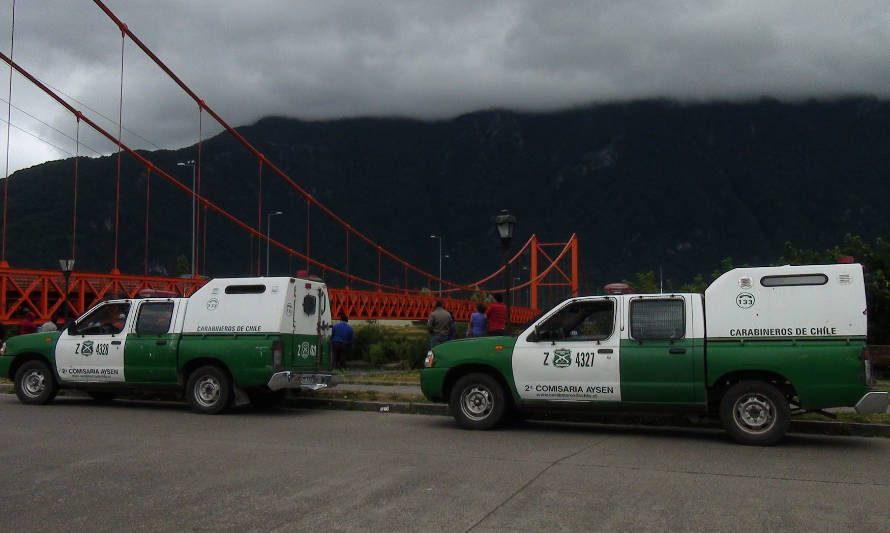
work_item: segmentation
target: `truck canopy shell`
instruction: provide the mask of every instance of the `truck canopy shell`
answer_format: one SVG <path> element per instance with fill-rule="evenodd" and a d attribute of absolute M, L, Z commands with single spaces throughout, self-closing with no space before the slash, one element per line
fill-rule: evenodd
<path fill-rule="evenodd" d="M 329 303 L 324 283 L 287 277 L 221 278 L 211 280 L 192 295 L 183 327 L 183 334 L 242 334 L 275 333 L 317 335 L 318 313 L 322 313 L 322 322 L 329 323 Z"/>
<path fill-rule="evenodd" d="M 705 312 L 707 335 L 708 339 L 774 338 L 865 337 L 867 332 L 866 304 L 863 268 L 858 264 L 819 265 L 737 268 L 722 274 L 705 291 Z"/>

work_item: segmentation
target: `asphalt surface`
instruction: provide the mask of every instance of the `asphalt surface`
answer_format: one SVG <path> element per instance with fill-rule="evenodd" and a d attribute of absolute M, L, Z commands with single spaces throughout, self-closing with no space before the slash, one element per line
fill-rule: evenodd
<path fill-rule="evenodd" d="M 181 403 L 119 401 L 103 406 L 84 398 L 66 397 L 49 406 L 24 406 L 9 394 L 0 396 L 0 462 L 4 472 L 0 488 L 0 527 L 7 531 L 118 530 L 147 531 L 219 530 L 250 531 L 441 531 L 754 530 L 881 531 L 890 523 L 890 481 L 886 468 L 890 439 L 793 435 L 778 447 L 760 448 L 733 445 L 720 430 L 668 429 L 534 422 L 489 433 L 458 430 L 449 417 L 284 408 L 267 411 L 241 409 L 219 416 L 196 415 Z"/>

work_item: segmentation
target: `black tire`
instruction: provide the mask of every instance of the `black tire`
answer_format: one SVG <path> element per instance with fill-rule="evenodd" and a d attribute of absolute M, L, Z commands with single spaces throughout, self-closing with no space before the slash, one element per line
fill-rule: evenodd
<path fill-rule="evenodd" d="M 747 445 L 774 445 L 785 436 L 790 422 L 790 409 L 787 399 L 774 385 L 760 381 L 742 381 L 732 386 L 722 398 L 720 406 L 720 416 L 725 429 L 732 439 L 739 443 Z"/>
<path fill-rule="evenodd" d="M 510 409 L 509 400 L 503 387 L 494 377 L 485 373 L 471 373 L 460 378 L 452 389 L 449 404 L 452 415 L 460 427 L 467 429 L 485 430 L 495 427 L 501 423 Z"/>
<path fill-rule="evenodd" d="M 190 374 L 186 388 L 186 396 L 193 411 L 203 414 L 218 414 L 228 407 L 232 394 L 232 385 L 231 380 L 225 371 L 215 366 L 204 366 L 197 369 Z"/>
<path fill-rule="evenodd" d="M 58 386 L 53 376 L 50 368 L 45 362 L 38 360 L 30 360 L 17 369 L 14 380 L 16 395 L 23 404 L 42 405 L 51 401 L 56 395 L 58 391 Z"/>
<path fill-rule="evenodd" d="M 92 399 L 101 404 L 106 404 L 111 402 L 118 397 L 116 393 L 104 391 L 90 391 L 86 392 L 93 398 Z"/>
<path fill-rule="evenodd" d="M 274 407 L 282 403 L 286 394 L 286 389 L 282 389 L 275 391 L 273 391 L 267 388 L 260 388 L 247 391 L 248 396 L 252 405 L 257 408 L 266 409 Z"/>

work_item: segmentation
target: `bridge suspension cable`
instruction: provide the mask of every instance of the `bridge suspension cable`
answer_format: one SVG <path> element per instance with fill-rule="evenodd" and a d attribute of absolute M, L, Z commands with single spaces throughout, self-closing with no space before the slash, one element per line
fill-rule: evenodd
<path fill-rule="evenodd" d="M 74 200 L 71 249 L 73 258 L 76 251 L 77 198 L 80 126 L 82 122 L 117 146 L 117 173 L 115 183 L 115 216 L 113 273 L 118 274 L 118 244 L 120 232 L 120 191 L 122 175 L 122 157 L 125 152 L 146 167 L 147 177 L 145 193 L 146 197 L 144 274 L 148 274 L 150 191 L 151 174 L 160 176 L 199 202 L 200 207 L 192 230 L 203 233 L 203 258 L 194 250 L 194 267 L 196 274 L 199 261 L 206 265 L 207 214 L 209 210 L 248 232 L 251 239 L 250 264 L 253 272 L 253 240 L 257 241 L 256 274 L 260 274 L 260 242 L 264 241 L 284 251 L 292 258 L 305 259 L 308 271 L 313 265 L 325 272 L 342 276 L 349 291 L 353 282 L 377 289 L 409 294 L 422 293 L 425 289 L 409 289 L 408 284 L 409 271 L 424 277 L 428 284 L 438 282 L 448 287 L 441 292 L 449 295 L 481 288 L 483 284 L 495 279 L 509 267 L 511 278 L 513 266 L 527 253 L 531 258 L 529 278 L 509 289 L 514 294 L 529 287 L 529 306 L 538 309 L 537 286 L 568 287 L 572 295 L 577 295 L 578 265 L 578 238 L 573 234 L 567 243 L 538 243 L 535 234 L 497 271 L 471 284 L 454 283 L 420 269 L 384 248 L 356 229 L 305 190 L 227 123 L 162 62 L 101 0 L 93 0 L 117 26 L 121 33 L 121 56 L 117 132 L 116 137 L 85 116 L 49 86 L 39 80 L 13 61 L 10 46 L 10 56 L 0 53 L 0 57 L 10 65 L 10 83 L 8 109 L 11 104 L 11 86 L 12 70 L 17 71 L 76 117 L 74 172 Z M 196 163 L 197 185 L 190 188 L 125 144 L 122 138 L 125 42 L 128 37 L 145 54 L 198 105 L 198 138 Z M 205 111 L 244 147 L 257 160 L 257 223 L 255 228 L 208 198 L 201 188 L 201 166 L 203 135 L 203 120 Z M 263 170 L 265 166 L 306 200 L 306 231 L 305 250 L 300 252 L 262 233 L 263 185 Z M 345 230 L 346 244 L 345 269 L 340 269 L 310 257 L 310 225 L 312 205 Z M 377 280 L 359 276 L 350 271 L 350 236 L 354 236 L 377 253 Z M 382 261 L 384 257 L 402 267 L 405 275 L 404 287 L 382 282 Z M 7 133 L 7 178 L 4 182 L 3 237 L 2 265 L 6 266 L 5 259 L 9 137 Z M 552 256 L 543 251 L 544 246 L 563 246 L 562 250 Z M 537 268 L 539 254 L 549 263 L 540 273 Z M 558 265 L 569 253 L 571 269 L 562 268 Z M 489 288 L 487 292 L 505 292 L 506 288 Z M 555 281 L 550 279 L 554 275 L 561 279 Z M 202 208 L 205 216 L 199 215 Z"/>

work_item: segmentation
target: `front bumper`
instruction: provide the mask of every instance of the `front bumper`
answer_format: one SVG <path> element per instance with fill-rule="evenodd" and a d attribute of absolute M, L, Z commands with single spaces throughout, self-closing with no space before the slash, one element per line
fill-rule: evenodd
<path fill-rule="evenodd" d="M 867 414 L 886 413 L 888 406 L 888 392 L 880 391 L 870 391 L 863 396 L 855 405 L 854 407 L 857 413 L 862 414 Z"/>
<path fill-rule="evenodd" d="M 273 374 L 267 385 L 271 390 L 292 389 L 320 390 L 326 388 L 335 386 L 341 381 L 341 376 L 337 374 L 306 372 L 300 372 L 286 371 Z"/>

